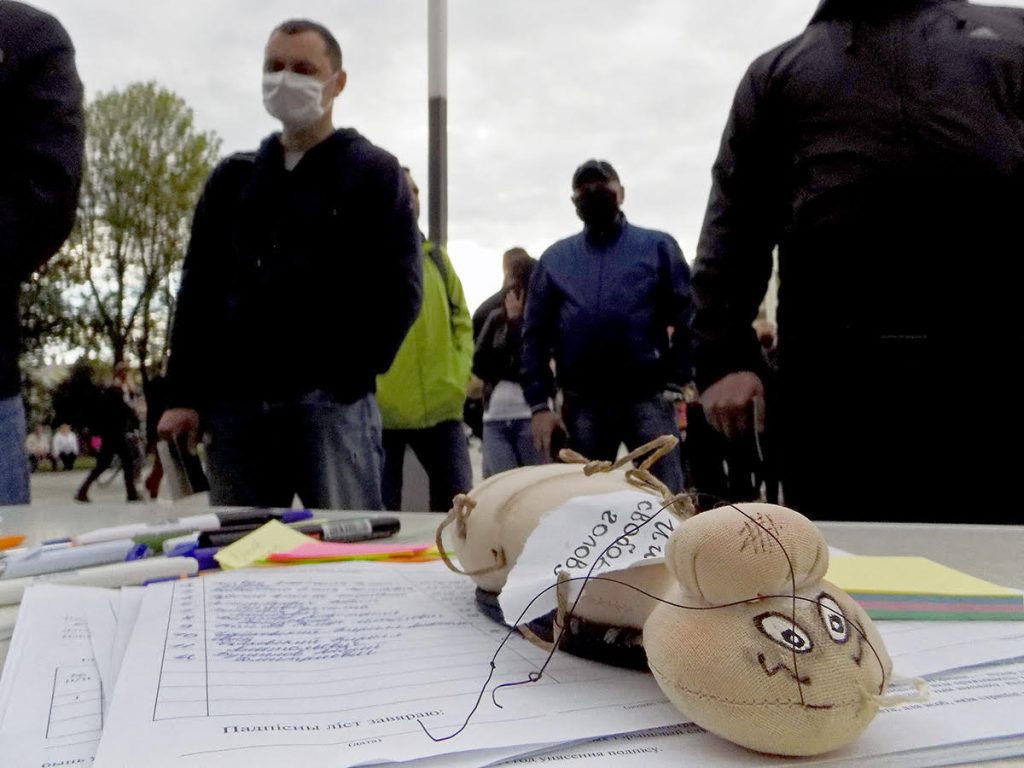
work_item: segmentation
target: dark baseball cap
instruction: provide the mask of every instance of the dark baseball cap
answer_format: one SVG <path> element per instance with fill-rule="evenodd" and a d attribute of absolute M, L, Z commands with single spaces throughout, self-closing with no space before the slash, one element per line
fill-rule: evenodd
<path fill-rule="evenodd" d="M 619 176 L 613 167 L 607 161 L 595 159 L 589 159 L 579 166 L 575 171 L 572 178 L 572 189 L 578 188 L 581 184 L 592 181 L 610 181 L 619 182 Z"/>

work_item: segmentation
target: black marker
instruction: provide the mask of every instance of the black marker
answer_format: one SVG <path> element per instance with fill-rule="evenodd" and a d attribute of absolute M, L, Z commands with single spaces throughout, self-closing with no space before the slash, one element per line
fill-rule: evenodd
<path fill-rule="evenodd" d="M 325 542 L 356 542 L 389 537 L 400 531 L 400 521 L 397 517 L 380 516 L 327 521 L 322 523 L 293 525 L 288 526 L 299 532 Z M 239 526 L 235 528 L 228 527 L 202 533 L 197 540 L 197 546 L 201 548 L 226 546 L 244 537 L 254 530 L 251 526 Z"/>

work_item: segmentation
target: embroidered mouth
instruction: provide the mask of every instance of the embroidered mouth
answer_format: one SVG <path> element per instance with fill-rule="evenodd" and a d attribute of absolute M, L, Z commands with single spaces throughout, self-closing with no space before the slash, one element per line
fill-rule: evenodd
<path fill-rule="evenodd" d="M 783 670 L 788 673 L 790 677 L 802 685 L 808 685 L 812 682 L 809 677 L 799 677 L 796 673 L 783 663 L 777 663 L 774 667 L 769 668 L 766 663 L 766 659 L 763 653 L 758 653 L 758 660 L 762 668 L 770 678 Z"/>

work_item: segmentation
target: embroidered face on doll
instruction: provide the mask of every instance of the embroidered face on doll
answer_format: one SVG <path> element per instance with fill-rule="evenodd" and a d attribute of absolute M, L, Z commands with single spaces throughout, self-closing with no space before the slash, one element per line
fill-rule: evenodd
<path fill-rule="evenodd" d="M 828 550 L 822 535 L 812 523 L 792 510 L 768 504 L 743 504 L 707 511 L 683 523 L 667 546 L 667 565 L 680 584 L 672 602 L 703 609 L 699 611 L 659 604 L 644 626 L 644 641 L 650 667 L 666 695 L 683 713 L 708 730 L 753 750 L 783 755 L 810 755 L 824 753 L 852 741 L 874 717 L 891 674 L 891 662 L 873 622 L 847 594 L 822 578 L 828 567 Z"/>

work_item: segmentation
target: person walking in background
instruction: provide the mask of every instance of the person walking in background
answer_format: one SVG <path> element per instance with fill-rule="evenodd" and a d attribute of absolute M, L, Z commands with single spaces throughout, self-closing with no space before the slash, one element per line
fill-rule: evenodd
<path fill-rule="evenodd" d="M 423 466 L 429 481 L 430 511 L 448 511 L 455 495 L 468 492 L 472 486 L 472 472 L 462 417 L 473 349 L 471 320 L 461 283 L 444 249 L 426 240 L 422 248 L 423 304 L 390 369 L 377 379 L 377 395 L 382 417 L 384 454 L 383 493 L 385 509 L 401 510 L 405 450 L 408 445 Z M 420 212 L 419 189 L 408 169 L 404 169 L 411 194 L 413 213 L 418 221 Z"/>
<path fill-rule="evenodd" d="M 72 471 L 76 459 L 80 451 L 79 442 L 77 436 L 71 429 L 70 424 L 64 423 L 59 426 L 52 440 L 52 450 L 54 458 L 60 461 L 64 471 Z"/>
<path fill-rule="evenodd" d="M 74 222 L 81 176 L 84 139 L 83 92 L 75 64 L 73 45 L 61 24 L 52 16 L 22 3 L 5 0 L 0 6 L 0 99 L 5 111 L 0 124 L 0 506 L 30 503 L 29 464 L 24 445 L 27 429 L 17 361 L 20 349 L 18 303 L 21 285 L 61 247 Z"/>
<path fill-rule="evenodd" d="M 307 508 L 381 509 L 381 421 L 374 394 L 376 376 L 388 369 L 420 307 L 422 284 L 420 240 L 406 179 L 395 158 L 350 128 L 334 129 L 331 109 L 347 83 L 340 46 L 329 30 L 312 21 L 291 20 L 276 27 L 264 50 L 263 101 L 268 112 L 282 122 L 283 132 L 270 135 L 256 153 L 238 153 L 221 162 L 211 175 L 196 210 L 178 297 L 167 370 L 167 407 L 157 429 L 164 440 L 205 429 L 211 504 L 289 507 L 296 493 Z"/>
<path fill-rule="evenodd" d="M 74 497 L 77 501 L 89 503 L 88 492 L 91 486 L 111 465 L 116 455 L 120 462 L 128 501 L 139 501 L 140 497 L 136 485 L 136 474 L 138 459 L 137 431 L 139 427 L 139 419 L 135 408 L 134 395 L 128 382 L 128 371 L 124 365 L 117 365 L 113 371 L 111 384 L 103 389 L 97 401 L 98 412 L 94 415 L 94 433 L 101 438 L 101 445 L 95 466 L 86 477 Z"/>
<path fill-rule="evenodd" d="M 532 428 L 537 449 L 548 455 L 556 429 L 566 429 L 569 447 L 589 458 L 613 461 L 622 442 L 631 450 L 661 435 L 679 435 L 674 406 L 663 394 L 669 388 L 680 388 L 691 381 L 689 269 L 675 240 L 668 234 L 631 225 L 620 210 L 625 191 L 614 168 L 603 160 L 588 160 L 576 169 L 572 178 L 572 200 L 585 230 L 550 246 L 541 257 L 529 285 L 523 336 L 523 388 L 532 412 Z M 651 468 L 673 492 L 683 491 L 684 481 L 679 446 Z M 561 418 L 554 410 L 555 380 L 550 364 L 553 358 L 565 402 Z"/>
<path fill-rule="evenodd" d="M 1012 448 L 1024 428 L 1024 413 L 1013 404 L 1022 331 L 1017 312 L 1024 277 L 1019 220 L 1024 207 L 1023 10 L 973 5 L 957 0 L 822 0 L 803 34 L 754 60 L 739 85 L 721 144 L 694 270 L 696 366 L 704 409 L 712 426 L 731 436 L 756 428 L 752 404 L 764 398 L 764 359 L 752 326 L 778 250 L 781 286 L 778 309 L 777 388 L 763 412 L 781 455 L 781 485 L 785 504 L 818 519 L 1020 523 L 1018 451 Z M 967 395 L 974 409 L 950 408 Z"/>
<path fill-rule="evenodd" d="M 528 285 L 536 262 L 532 258 L 527 261 L 518 261 L 512 265 L 506 280 L 503 305 L 490 313 L 477 340 L 473 361 L 473 374 L 484 383 L 483 440 L 483 473 L 485 477 L 517 467 L 544 463 L 546 459 L 534 446 L 531 428 L 532 414 L 522 388 L 522 365 L 521 344 L 522 322 Z"/>

